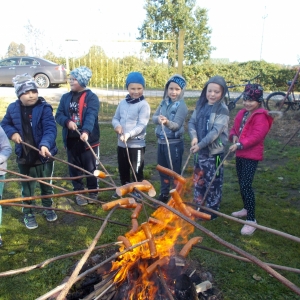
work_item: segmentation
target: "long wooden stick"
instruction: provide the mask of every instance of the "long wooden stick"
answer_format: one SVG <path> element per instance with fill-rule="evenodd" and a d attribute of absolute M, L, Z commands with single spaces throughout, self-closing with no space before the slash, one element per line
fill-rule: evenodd
<path fill-rule="evenodd" d="M 62 159 L 60 159 L 55 156 L 50 155 L 49 158 L 53 158 L 52 159 L 60 162 L 77 169 L 81 171 L 86 174 L 95 176 L 92 173 L 80 167 L 70 163 Z M 37 151 L 40 151 L 37 148 L 27 143 L 22 141 L 21 143 Z M 107 184 L 115 187 L 116 185 L 109 182 L 101 178 L 99 178 L 99 180 Z"/>
<path fill-rule="evenodd" d="M 200 245 L 193 245 L 193 247 L 202 249 L 216 253 L 239 260 L 246 262 L 252 263 L 249 259 L 239 256 L 226 252 L 215 249 Z M 265 262 L 267 265 L 273 268 L 296 273 L 300 274 L 300 269 L 293 268 L 279 265 L 274 264 Z"/>
<path fill-rule="evenodd" d="M 70 177 L 33 177 L 25 179 L 26 178 L 16 178 L 0 179 L 0 182 L 5 182 L 3 183 L 10 182 L 17 182 L 15 181 L 22 182 L 27 182 L 41 180 L 75 180 L 83 178 L 95 177 L 91 175 L 80 175 L 82 176 Z"/>
<path fill-rule="evenodd" d="M 50 186 L 59 190 L 63 191 L 67 193 L 70 193 L 70 191 L 61 187 L 50 183 L 42 180 L 37 180 L 37 182 Z M 35 179 L 36 178 L 32 177 L 18 173 L 13 171 L 0 168 L 1 171 L 19 176 L 25 178 L 31 179 Z M 88 192 L 85 190 L 81 191 L 74 191 L 70 194 L 64 194 L 67 195 L 74 195 L 86 193 Z M 34 199 L 39 199 L 43 197 L 48 198 L 52 198 L 48 196 L 47 197 L 43 196 L 31 196 L 34 197 L 38 197 Z M 81 197 L 87 200 L 90 200 L 90 198 L 83 195 L 81 195 Z M 99 201 L 99 200 L 92 199 L 93 201 L 94 202 Z M 54 197 L 55 194 L 51 194 L 53 195 L 49 195 Z M 33 199 L 27 199 L 30 200 L 35 200 Z M 30 198 L 29 196 L 28 198 Z M 15 197 L 14 199 L 16 199 Z"/>
<path fill-rule="evenodd" d="M 2 206 L 13 206 L 31 208 L 45 210 L 52 210 L 59 211 L 70 214 L 86 217 L 93 219 L 104 221 L 106 219 L 92 215 L 87 214 L 75 211 L 68 210 L 51 207 L 47 207 L 32 205 L 23 204 L 9 203 L 4 203 L 0 202 Z M 113 221 L 109 220 L 110 223 L 126 227 L 129 227 L 129 224 L 125 224 L 117 221 Z"/>
<path fill-rule="evenodd" d="M 0 277 L 4 277 L 18 274 L 22 273 L 26 273 L 32 270 L 36 269 L 40 269 L 45 267 L 49 264 L 53 262 L 67 258 L 78 255 L 83 253 L 87 250 L 85 249 L 81 250 L 78 250 L 78 251 L 50 258 L 38 264 L 33 265 L 18 269 L 11 270 L 3 272 L 0 273 Z M 113 246 L 121 244 L 123 242 L 115 242 L 113 243 L 105 244 L 98 246 L 97 246 L 92 250 L 94 251 L 111 246 Z"/>
<path fill-rule="evenodd" d="M 181 173 L 181 175 L 182 177 L 187 166 L 191 156 L 192 152 L 190 152 L 183 167 Z"/>
<path fill-rule="evenodd" d="M 221 244 L 235 252 L 247 258 L 254 263 L 274 277 L 280 282 L 282 283 L 297 294 L 300 295 L 300 288 L 283 276 L 267 265 L 258 258 L 230 243 L 222 239 L 215 234 L 199 224 L 184 215 L 175 209 L 164 203 L 154 199 L 150 197 L 145 193 L 141 192 L 144 196 L 144 197 L 153 202 L 161 205 L 180 217 L 198 229 L 203 232 L 216 241 Z"/>
<path fill-rule="evenodd" d="M 85 142 L 89 148 L 93 155 L 100 165 L 107 175 L 109 175 L 108 171 L 106 169 L 100 160 L 95 153 L 93 149 L 87 140 Z M 111 177 L 109 177 L 112 183 L 112 184 L 116 185 L 114 181 Z M 76 131 L 79 135 L 80 136 L 81 134 L 77 128 Z"/>
<path fill-rule="evenodd" d="M 284 232 L 279 231 L 271 228 L 260 225 L 255 223 L 251 223 L 251 227 L 252 226 L 263 231 L 269 232 L 274 234 L 291 240 L 296 242 L 300 243 L 300 238 L 296 236 L 291 235 Z M 206 211 L 211 212 L 217 215 L 236 222 L 243 224 L 249 225 L 249 222 L 243 220 L 238 218 L 233 217 L 212 209 L 204 206 L 200 206 L 190 202 L 184 202 L 185 204 L 190 205 L 195 207 L 200 208 Z"/>
<path fill-rule="evenodd" d="M 166 142 L 168 153 L 170 165 L 172 172 L 173 170 L 173 165 L 171 155 L 169 142 L 164 128 L 164 124 L 161 124 L 162 129 Z"/>
<path fill-rule="evenodd" d="M 149 238 L 145 240 L 140 242 L 128 248 L 127 248 L 121 252 L 118 252 L 113 255 L 107 259 L 93 267 L 82 273 L 76 278 L 76 282 L 80 280 L 89 274 L 93 272 L 102 266 L 111 261 L 128 252 L 128 251 L 132 251 L 133 249 L 149 242 Z M 67 283 L 63 283 L 45 294 L 36 299 L 37 300 L 46 300 L 51 296 L 56 293 L 62 290 L 66 284 Z"/>
<path fill-rule="evenodd" d="M 1 204 L 4 203 L 11 203 L 16 202 L 29 201 L 39 199 L 44 199 L 58 197 L 64 197 L 67 195 L 79 194 L 81 195 L 85 193 L 93 192 L 95 193 L 101 191 L 107 191 L 115 189 L 111 187 L 107 188 L 105 188 L 89 190 L 71 191 L 68 191 L 64 193 L 55 194 L 45 195 L 40 195 L 27 197 L 23 197 L 13 198 L 9 199 L 1 200 Z M 105 202 L 98 200 L 93 200 L 93 201 L 101 203 L 101 204 L 105 203 Z M 89 199 L 91 198 L 87 197 L 85 198 Z"/>
<path fill-rule="evenodd" d="M 95 247 L 105 228 L 107 224 L 109 219 L 119 205 L 117 205 L 112 209 L 106 217 L 99 231 L 98 231 L 91 244 L 86 251 L 83 256 L 77 264 L 76 267 L 73 272 L 68 281 L 67 281 L 65 286 L 57 298 L 57 300 L 64 300 L 68 293 L 71 288 L 76 281 L 76 277 L 77 278 L 79 273 L 83 266 L 86 261 Z"/>

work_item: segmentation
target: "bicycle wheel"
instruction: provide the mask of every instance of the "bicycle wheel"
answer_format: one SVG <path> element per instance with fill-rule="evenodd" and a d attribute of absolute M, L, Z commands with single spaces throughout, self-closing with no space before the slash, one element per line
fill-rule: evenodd
<path fill-rule="evenodd" d="M 286 94 L 282 92 L 273 92 L 275 93 L 271 93 L 266 99 L 266 105 L 268 110 L 271 111 L 278 111 L 280 108 L 281 103 L 284 98 L 285 98 Z M 288 99 L 286 99 L 285 102 L 282 107 L 281 110 L 285 112 L 290 108 Z"/>

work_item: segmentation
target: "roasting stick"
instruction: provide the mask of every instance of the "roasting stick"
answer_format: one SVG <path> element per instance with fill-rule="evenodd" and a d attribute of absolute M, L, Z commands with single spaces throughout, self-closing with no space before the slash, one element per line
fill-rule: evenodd
<path fill-rule="evenodd" d="M 136 182 L 138 182 L 135 172 L 135 171 L 132 164 L 129 153 L 129 151 L 126 141 L 125 143 L 125 139 L 124 141 L 125 145 L 127 154 L 127 156 L 132 172 Z M 144 202 L 142 202 L 143 209 L 146 216 L 146 219 L 148 219 L 148 215 L 145 207 Z M 135 196 L 134 194 L 133 196 Z"/>
<path fill-rule="evenodd" d="M 133 249 L 141 246 L 144 244 L 148 243 L 149 241 L 150 240 L 146 239 L 128 248 L 127 248 L 121 252 L 118 252 L 113 255 L 107 259 L 93 267 L 84 272 L 77 276 L 76 280 L 74 281 L 76 282 L 87 276 L 89 274 L 95 271 L 102 266 L 111 261 L 114 260 L 120 256 L 121 256 L 126 253 L 133 250 Z M 46 300 L 51 296 L 60 291 L 66 286 L 66 283 L 63 283 L 45 294 L 34 300 Z"/>
<path fill-rule="evenodd" d="M 82 250 L 78 250 L 78 251 L 50 258 L 38 264 L 33 265 L 18 269 L 11 270 L 3 272 L 0 273 L 0 277 L 4 277 L 18 274 L 22 273 L 26 273 L 35 269 L 40 269 L 45 267 L 49 264 L 53 262 L 67 258 L 78 255 L 83 253 L 88 249 L 84 249 Z M 105 244 L 98 246 L 97 246 L 92 250 L 95 251 L 104 248 L 117 245 L 119 245 L 123 242 L 112 242 L 114 243 Z"/>
<path fill-rule="evenodd" d="M 94 177 L 94 174 L 82 168 L 68 162 L 64 160 L 58 158 L 54 156 L 48 156 L 51 158 L 62 163 L 66 164 L 79 170 L 89 175 L 93 175 Z M 38 149 L 31 145 L 27 143 L 22 141 L 21 143 L 39 152 L 39 149 Z M 116 187 L 116 185 L 109 182 L 105 180 L 100 178 L 100 180 L 109 185 L 112 186 Z"/>
<path fill-rule="evenodd" d="M 8 170 L 1 168 L 0 169 L 0 170 L 5 172 L 13 174 L 21 177 L 30 179 L 34 179 L 38 182 L 52 187 L 65 192 L 68 193 L 64 195 L 80 194 L 81 191 L 71 192 L 68 190 L 58 186 L 54 185 L 42 180 L 38 180 L 35 178 L 25 175 L 9 170 Z M 28 197 L 27 198 L 30 198 L 26 200 L 31 200 L 43 198 L 50 198 L 55 197 L 55 194 L 51 194 L 53 195 L 47 195 L 41 196 L 43 195 Z M 88 200 L 90 200 L 90 198 L 86 196 L 82 195 L 82 197 Z M 25 198 L 15 198 L 11 200 L 19 199 L 23 199 L 22 202 Z M 87 191 L 85 190 L 82 192 L 86 193 Z M 1 200 L 4 201 L 8 202 L 10 201 L 5 200 Z M 93 200 L 95 203 L 95 201 L 99 201 L 101 203 L 99 200 Z M 69 198 L 68 200 L 70 200 Z M 13 200 L 12 202 L 14 202 Z M 3 203 L 5 202 L 1 202 Z"/>
<path fill-rule="evenodd" d="M 173 166 L 171 157 L 170 148 L 169 142 L 164 128 L 164 124 L 161 123 L 162 130 L 165 138 L 168 151 L 169 160 L 170 164 L 171 170 L 173 170 Z"/>
<path fill-rule="evenodd" d="M 231 152 L 229 150 L 227 153 L 220 164 L 216 170 L 216 171 L 211 181 L 208 186 L 204 195 L 201 202 L 201 205 L 204 206 L 206 199 L 206 197 L 213 182 L 216 177 L 217 174 L 219 170 L 225 161 L 228 156 Z"/>
<path fill-rule="evenodd" d="M 95 158 L 98 162 L 107 175 L 109 175 L 108 171 L 106 169 L 100 160 L 95 153 L 93 149 L 87 140 L 85 140 L 85 142 L 94 156 Z M 114 181 L 111 177 L 109 177 L 113 185 L 114 183 L 115 187 L 116 185 Z M 76 131 L 79 135 L 80 136 L 81 134 L 77 128 Z"/>
<path fill-rule="evenodd" d="M 80 175 L 82 176 L 70 177 L 31 177 L 26 179 L 24 178 L 16 178 L 0 179 L 0 182 L 14 182 L 18 181 L 21 182 L 25 182 L 41 180 L 75 180 L 83 178 L 94 177 L 91 175 Z"/>
<path fill-rule="evenodd" d="M 181 172 L 181 176 L 183 176 L 183 174 L 187 166 L 191 156 L 192 152 L 190 152 L 183 167 Z"/>
<path fill-rule="evenodd" d="M 218 236 L 204 227 L 199 224 L 183 214 L 177 210 L 164 203 L 154 199 L 150 197 L 145 193 L 141 192 L 145 198 L 155 203 L 159 204 L 175 214 L 209 236 L 210 237 L 219 243 L 230 249 L 244 257 L 248 258 L 251 261 L 267 272 L 275 278 L 280 282 L 293 291 L 300 296 L 300 288 L 283 276 L 270 267 L 262 261 L 256 257 L 234 245 L 222 239 Z"/>
<path fill-rule="evenodd" d="M 66 283 L 65 287 L 63 289 L 59 295 L 58 294 L 57 300 L 64 300 L 68 293 L 71 288 L 76 281 L 78 275 L 84 264 L 94 249 L 106 226 L 111 216 L 119 206 L 120 205 L 117 205 L 109 212 L 104 221 L 99 231 L 98 231 L 91 244 L 88 248 L 83 256 L 77 264 L 72 274 Z"/>
<path fill-rule="evenodd" d="M 171 293 L 167 285 L 162 272 L 160 267 L 159 265 L 157 266 L 159 277 L 164 288 L 170 300 L 174 300 L 174 298 Z"/>

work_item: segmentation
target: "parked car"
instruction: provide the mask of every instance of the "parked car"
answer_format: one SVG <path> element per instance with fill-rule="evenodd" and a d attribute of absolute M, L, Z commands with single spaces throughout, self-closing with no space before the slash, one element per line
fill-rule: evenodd
<path fill-rule="evenodd" d="M 2 60 L 0 60 L 0 85 L 12 85 L 12 77 L 26 73 L 32 76 L 35 80 L 39 88 L 48 88 L 49 86 L 58 87 L 59 85 L 67 82 L 67 73 L 66 69 L 63 65 L 59 65 L 46 59 L 42 59 L 37 57 L 21 56 L 14 57 L 10 57 Z"/>

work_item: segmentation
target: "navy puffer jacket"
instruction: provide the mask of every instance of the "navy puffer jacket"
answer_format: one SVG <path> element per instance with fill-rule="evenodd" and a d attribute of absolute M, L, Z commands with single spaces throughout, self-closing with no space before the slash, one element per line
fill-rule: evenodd
<path fill-rule="evenodd" d="M 33 108 L 32 115 L 32 126 L 33 136 L 35 143 L 40 150 L 42 146 L 47 147 L 50 152 L 52 156 L 56 155 L 58 151 L 56 144 L 57 130 L 55 120 L 53 114 L 53 109 L 51 105 L 46 102 L 44 98 L 39 97 L 39 103 Z M 22 140 L 26 142 L 24 139 L 21 120 L 21 102 L 19 99 L 9 105 L 7 109 L 6 113 L 1 123 L 2 128 L 10 140 L 14 133 L 19 133 L 22 139 Z M 18 157 L 21 157 L 23 149 L 22 144 L 15 144 L 15 152 Z M 41 161 L 44 161 L 44 158 L 40 155 Z"/>

